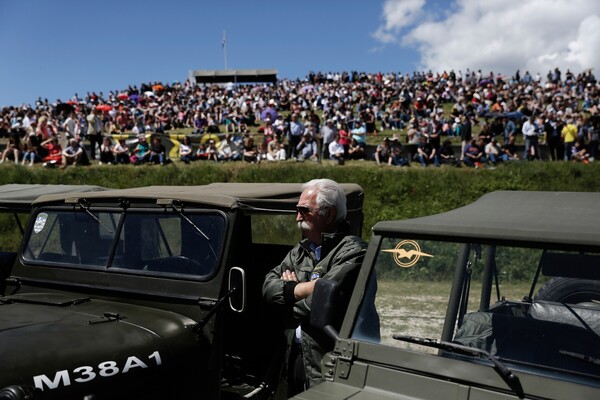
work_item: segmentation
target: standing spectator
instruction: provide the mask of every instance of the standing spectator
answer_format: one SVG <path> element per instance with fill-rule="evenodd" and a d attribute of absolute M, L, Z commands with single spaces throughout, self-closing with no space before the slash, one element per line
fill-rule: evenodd
<path fill-rule="evenodd" d="M 538 142 L 539 136 L 539 127 L 535 120 L 533 116 L 529 116 L 527 120 L 523 124 L 522 129 L 522 133 L 524 137 L 525 143 L 525 151 L 524 149 L 523 159 L 526 160 L 540 159 Z"/>
<path fill-rule="evenodd" d="M 508 143 L 510 137 L 516 135 L 516 126 L 513 120 L 506 117 L 504 119 L 504 128 L 503 132 L 504 138 L 504 144 Z"/>
<path fill-rule="evenodd" d="M 326 124 L 321 127 L 320 134 L 322 138 L 323 144 L 323 150 L 322 159 L 329 158 L 330 153 L 329 152 L 329 145 L 336 139 L 337 133 L 336 128 L 335 130 L 333 126 L 333 122 L 331 119 L 327 119 Z"/>
<path fill-rule="evenodd" d="M 553 112 L 549 114 L 544 123 L 544 140 L 548 148 L 549 156 L 552 161 L 558 161 L 563 159 L 564 152 L 561 134 L 563 127 L 562 121 L 556 119 Z"/>
<path fill-rule="evenodd" d="M 61 138 L 63 143 L 61 145 L 66 147 L 70 140 L 74 138 L 78 138 L 79 134 L 79 124 L 75 112 L 72 111 L 62 125 L 62 127 L 64 130 L 65 134 L 63 138 Z"/>
<path fill-rule="evenodd" d="M 100 111 L 97 107 L 93 107 L 91 111 L 87 117 L 87 137 L 90 142 L 90 160 L 96 160 L 96 146 L 100 147 L 102 143 L 103 123 L 102 119 L 99 115 Z"/>
<path fill-rule="evenodd" d="M 43 115 L 39 119 L 37 123 L 36 131 L 36 135 L 40 138 L 40 141 L 45 141 L 52 137 L 57 136 L 57 132 L 56 129 L 52 123 L 50 123 L 47 116 Z"/>
<path fill-rule="evenodd" d="M 589 121 L 590 125 L 588 131 L 588 150 L 590 154 L 589 160 L 594 161 L 597 157 L 600 135 L 600 130 L 598 124 L 594 124 L 591 118 Z"/>
<path fill-rule="evenodd" d="M 305 132 L 305 127 L 299 120 L 298 114 L 292 114 L 290 125 L 290 129 L 288 141 L 289 147 L 289 158 L 297 157 L 297 148 Z"/>
<path fill-rule="evenodd" d="M 564 160 L 572 160 L 572 149 L 574 146 L 575 141 L 577 137 L 578 130 L 577 126 L 573 123 L 573 118 L 569 116 L 566 124 L 563 128 L 561 132 L 561 136 L 564 143 Z"/>

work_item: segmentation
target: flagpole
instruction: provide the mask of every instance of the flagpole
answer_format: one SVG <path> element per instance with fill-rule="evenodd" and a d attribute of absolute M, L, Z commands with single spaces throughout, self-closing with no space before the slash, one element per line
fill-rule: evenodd
<path fill-rule="evenodd" d="M 222 47 L 224 51 L 224 65 L 226 71 L 227 69 L 227 46 L 226 31 L 223 31 L 223 34 Z"/>

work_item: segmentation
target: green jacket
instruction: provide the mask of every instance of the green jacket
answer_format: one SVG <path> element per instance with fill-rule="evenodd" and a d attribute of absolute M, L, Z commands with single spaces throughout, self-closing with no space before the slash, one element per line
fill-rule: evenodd
<path fill-rule="evenodd" d="M 286 333 L 288 348 L 286 356 L 286 370 L 290 347 L 295 336 L 295 330 L 299 323 L 302 327 L 301 344 L 305 374 L 310 387 L 322 381 L 321 374 L 321 359 L 325 353 L 332 350 L 332 345 L 322 333 L 311 329 L 308 323 L 310 316 L 312 295 L 304 299 L 297 301 L 293 298 L 293 285 L 291 285 L 292 294 L 286 292 L 286 282 L 281 280 L 282 272 L 287 269 L 295 271 L 299 282 L 310 282 L 312 273 L 318 273 L 320 278 L 334 280 L 340 282 L 342 304 L 347 305 L 353 289 L 368 245 L 359 237 L 339 232 L 329 234 L 324 234 L 322 238 L 321 259 L 317 263 L 314 252 L 309 249 L 310 242 L 305 239 L 296 245 L 286 256 L 282 263 L 273 269 L 266 275 L 262 290 L 264 299 L 283 315 L 286 320 Z M 341 312 L 345 313 L 345 307 Z"/>

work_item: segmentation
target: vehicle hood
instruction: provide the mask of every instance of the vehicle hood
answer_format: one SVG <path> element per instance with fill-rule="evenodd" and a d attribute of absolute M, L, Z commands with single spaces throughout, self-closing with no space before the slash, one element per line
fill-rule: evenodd
<path fill-rule="evenodd" d="M 179 364 L 185 353 L 197 348 L 198 338 L 195 332 L 195 321 L 179 314 L 157 309 L 129 304 L 55 294 L 24 294 L 0 298 L 0 388 L 14 384 L 35 386 L 46 391 L 72 385 L 109 383 L 104 378 L 119 377 L 126 374 L 128 379 L 138 377 L 143 378 L 169 370 L 169 374 L 173 364 Z"/>

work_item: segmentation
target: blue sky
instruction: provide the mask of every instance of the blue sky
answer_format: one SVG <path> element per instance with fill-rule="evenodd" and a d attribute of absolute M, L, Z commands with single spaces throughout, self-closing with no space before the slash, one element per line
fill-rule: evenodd
<path fill-rule="evenodd" d="M 223 31 L 227 36 L 227 67 L 232 69 L 274 68 L 284 78 L 304 78 L 310 70 L 321 71 L 411 72 L 423 69 L 482 69 L 511 74 L 518 68 L 544 73 L 557 66 L 578 71 L 600 65 L 600 2 L 593 0 L 505 0 L 501 2 L 466 0 L 296 1 L 251 1 L 235 0 L 213 1 L 144 1 L 0 0 L 0 106 L 34 104 L 38 97 L 66 101 L 75 94 L 125 89 L 129 84 L 159 81 L 165 82 L 184 81 L 192 69 L 224 69 L 225 59 L 222 45 Z"/>

